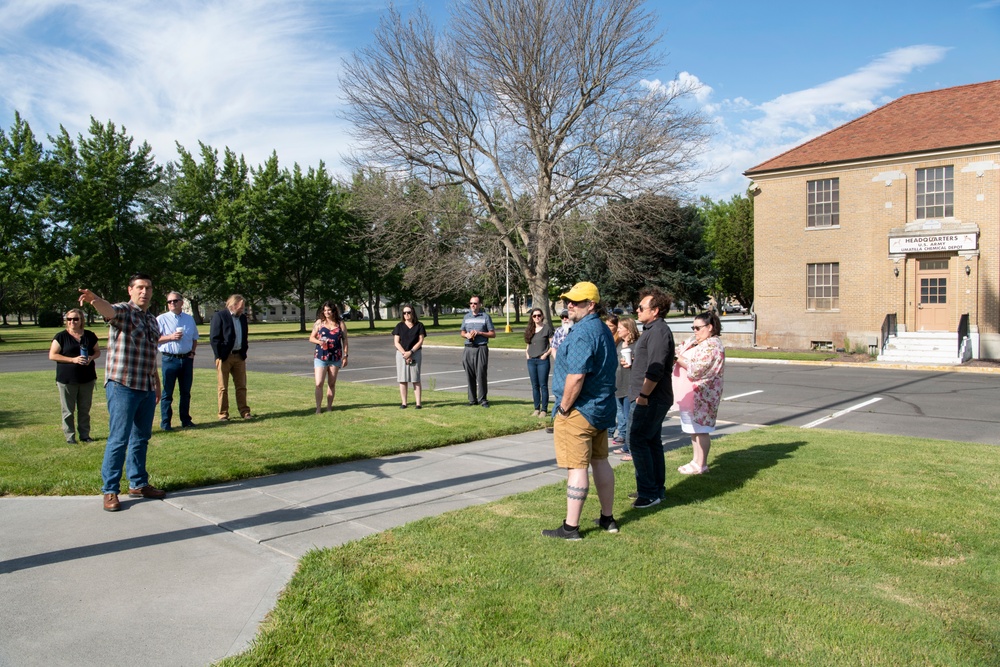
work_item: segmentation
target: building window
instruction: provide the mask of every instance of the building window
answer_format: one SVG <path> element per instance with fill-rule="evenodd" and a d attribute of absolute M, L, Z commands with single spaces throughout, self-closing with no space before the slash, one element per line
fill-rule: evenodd
<path fill-rule="evenodd" d="M 834 310 L 839 309 L 839 263 L 808 264 L 808 310 Z"/>
<path fill-rule="evenodd" d="M 807 217 L 808 227 L 827 227 L 839 225 L 839 178 L 828 179 L 808 182 L 808 213 Z"/>
<path fill-rule="evenodd" d="M 953 217 L 954 213 L 953 206 L 953 166 L 948 166 L 924 169 L 917 169 L 916 174 L 916 219 L 927 219 L 947 217 Z"/>

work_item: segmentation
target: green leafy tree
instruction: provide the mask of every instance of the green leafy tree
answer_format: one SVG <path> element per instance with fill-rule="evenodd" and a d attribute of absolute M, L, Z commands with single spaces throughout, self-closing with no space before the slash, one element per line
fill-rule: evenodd
<path fill-rule="evenodd" d="M 294 293 L 299 307 L 300 317 L 300 331 L 306 332 L 306 309 L 309 302 L 317 304 L 327 300 L 342 304 L 350 296 L 355 268 L 354 260 L 345 261 L 342 242 L 350 228 L 345 202 L 347 195 L 334 184 L 322 161 L 317 169 L 308 168 L 304 173 L 297 163 L 290 173 L 286 172 L 279 198 L 280 214 L 276 217 L 277 224 L 270 230 L 273 256 L 278 270 L 276 274 L 283 282 L 277 285 L 279 293 Z"/>
<path fill-rule="evenodd" d="M 34 250 L 40 243 L 42 251 L 47 241 L 44 221 L 47 211 L 47 200 L 45 192 L 45 157 L 42 144 L 36 139 L 28 123 L 16 112 L 9 134 L 0 129 L 0 313 L 6 326 L 9 313 L 19 312 L 31 303 L 32 268 L 41 255 Z"/>
<path fill-rule="evenodd" d="M 55 238 L 62 254 L 55 271 L 63 278 L 65 294 L 61 302 L 64 307 L 73 301 L 76 286 L 86 285 L 113 301 L 122 296 L 129 276 L 137 272 L 149 273 L 157 281 L 164 265 L 163 238 L 148 216 L 152 189 L 160 179 L 160 168 L 155 164 L 150 146 L 146 142 L 133 148 L 133 138 L 110 122 L 103 124 L 92 118 L 88 136 L 80 134 L 75 142 L 64 127 L 53 139 L 51 188 L 53 196 L 51 215 Z"/>
<path fill-rule="evenodd" d="M 714 255 L 714 264 L 717 275 L 715 286 L 718 292 L 717 302 L 729 297 L 734 298 L 748 311 L 752 306 L 754 297 L 754 242 L 753 201 L 748 192 L 746 196 L 736 194 L 728 201 L 713 202 L 710 198 L 703 198 L 702 209 L 708 223 L 707 242 Z"/>

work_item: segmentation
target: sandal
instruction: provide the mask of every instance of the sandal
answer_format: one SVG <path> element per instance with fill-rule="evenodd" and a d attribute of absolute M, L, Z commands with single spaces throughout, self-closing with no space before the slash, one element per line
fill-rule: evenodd
<path fill-rule="evenodd" d="M 706 473 L 709 471 L 708 465 L 700 467 L 693 461 L 692 461 L 682 466 L 678 467 L 678 472 L 685 475 L 698 475 Z"/>
<path fill-rule="evenodd" d="M 633 459 L 632 455 L 628 453 L 627 453 L 623 455 L 622 454 L 621 461 L 632 461 Z"/>
<path fill-rule="evenodd" d="M 621 447 L 612 450 L 612 454 L 619 455 L 625 454 L 629 452 L 627 452 Z"/>

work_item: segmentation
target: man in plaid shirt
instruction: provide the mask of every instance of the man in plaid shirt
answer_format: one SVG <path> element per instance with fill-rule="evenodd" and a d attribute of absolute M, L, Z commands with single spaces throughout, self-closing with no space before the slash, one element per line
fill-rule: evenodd
<path fill-rule="evenodd" d="M 161 390 L 156 361 L 160 331 L 156 317 L 147 311 L 153 294 L 151 277 L 144 274 L 135 274 L 130 279 L 128 289 L 130 301 L 112 304 L 87 289 L 80 289 L 79 304 L 90 303 L 110 325 L 106 359 L 105 387 L 109 416 L 109 433 L 102 466 L 103 510 L 114 512 L 120 509 L 119 495 L 123 466 L 127 467 L 130 497 L 162 499 L 165 493 L 149 484 L 146 468 L 146 454 L 156 407 Z"/>

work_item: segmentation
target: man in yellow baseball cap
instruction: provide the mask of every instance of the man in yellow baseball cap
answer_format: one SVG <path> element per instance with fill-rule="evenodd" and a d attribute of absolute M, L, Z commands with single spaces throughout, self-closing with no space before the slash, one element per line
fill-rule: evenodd
<path fill-rule="evenodd" d="M 553 385 L 557 408 L 554 424 L 554 441 L 557 465 L 568 470 L 566 519 L 558 529 L 541 531 L 547 537 L 570 540 L 580 540 L 579 525 L 585 500 L 589 492 L 588 468 L 592 468 L 601 508 L 601 517 L 594 522 L 602 529 L 611 533 L 618 533 L 618 526 L 613 516 L 614 474 L 608 460 L 608 445 L 607 430 L 616 423 L 615 381 L 618 364 L 613 336 L 598 316 L 600 297 L 598 288 L 591 282 L 579 282 L 560 297 L 567 302 L 569 319 L 575 323 L 563 342 L 556 357 Z"/>

